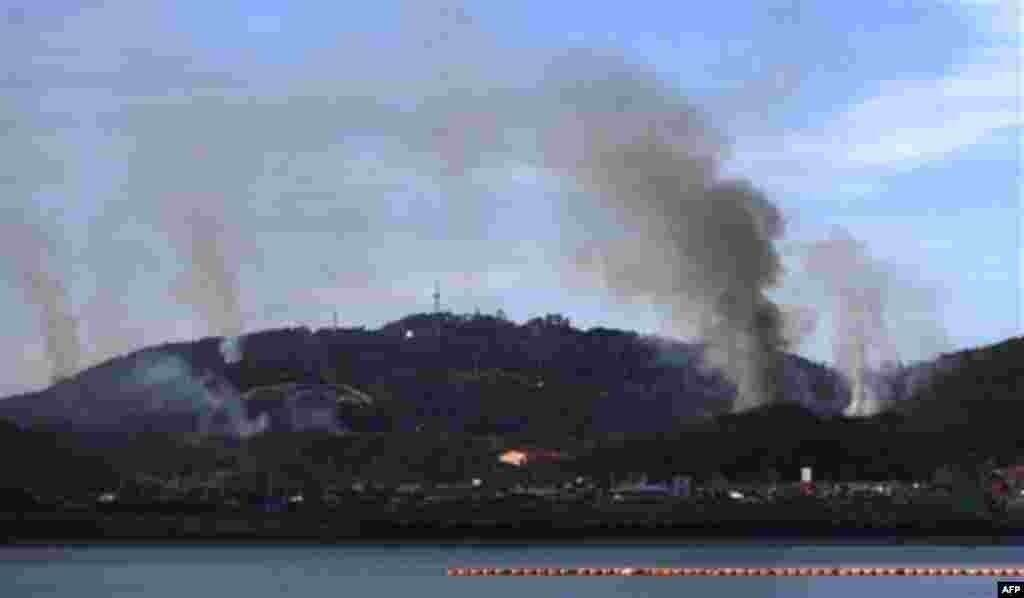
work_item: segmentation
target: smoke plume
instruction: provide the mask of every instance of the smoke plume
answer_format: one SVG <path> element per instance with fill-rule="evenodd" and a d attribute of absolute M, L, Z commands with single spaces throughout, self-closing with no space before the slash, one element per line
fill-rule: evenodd
<path fill-rule="evenodd" d="M 816 332 L 818 323 L 818 311 L 808 306 L 797 306 L 789 305 L 781 308 L 783 319 L 783 336 L 786 340 L 787 345 L 792 349 L 800 346 Z"/>
<path fill-rule="evenodd" d="M 56 243 L 43 232 L 43 227 L 30 218 L 27 211 L 11 209 L 6 211 L 0 224 L 0 232 L 5 244 L 4 256 L 0 263 L 12 285 L 20 290 L 27 301 L 38 309 L 41 330 L 46 354 L 51 366 L 51 380 L 55 382 L 76 374 L 79 366 L 80 350 L 78 330 L 78 320 L 72 313 L 66 285 L 57 274 L 55 261 Z"/>
<path fill-rule="evenodd" d="M 833 301 L 833 355 L 836 366 L 846 376 L 851 388 L 851 400 L 846 414 L 856 416 L 869 416 L 880 412 L 891 398 L 882 373 L 891 369 L 901 358 L 897 339 L 908 344 L 906 354 L 916 349 L 917 357 L 925 357 L 947 348 L 948 344 L 936 301 L 936 291 L 900 277 L 895 270 L 870 256 L 864 243 L 858 241 L 846 230 L 835 226 L 830 239 L 810 245 L 804 255 L 804 271 L 809 278 L 819 282 Z"/>
<path fill-rule="evenodd" d="M 555 52 L 546 44 L 506 45 L 457 4 L 410 3 L 393 37 L 339 36 L 338 45 L 310 52 L 300 63 L 291 64 L 207 53 L 174 27 L 115 27 L 110 23 L 174 23 L 156 6 L 114 1 L 69 18 L 43 45 L 31 23 L 22 26 L 23 55 L 48 58 L 19 66 L 18 79 L 33 82 L 21 94 L 27 107 L 39 105 L 33 90 L 58 90 L 47 101 L 89 127 L 54 126 L 78 147 L 88 147 L 111 181 L 103 216 L 131 228 L 144 221 L 167 232 L 187 271 L 173 296 L 195 309 L 212 333 L 233 338 L 243 331 L 238 258 L 227 224 L 255 239 L 267 256 L 265 289 L 316 288 L 317 267 L 302 268 L 305 254 L 336 256 L 361 269 L 396 280 L 396 270 L 433 272 L 441 262 L 450 270 L 483 271 L 507 258 L 503 243 L 485 242 L 506 206 L 495 199 L 514 171 L 528 170 L 580 189 L 567 202 L 560 243 L 575 245 L 573 225 L 587 230 L 606 285 L 618 298 L 647 298 L 667 312 L 673 330 L 692 332 L 707 341 L 706 362 L 721 369 L 739 389 L 734 408 L 748 408 L 775 398 L 778 351 L 783 346 L 782 317 L 765 295 L 780 273 L 773 244 L 784 232 L 780 212 L 752 182 L 725 178 L 718 170 L 729 145 L 677 86 L 646 65 L 629 62 L 616 52 Z M 610 214 L 617 220 L 615 233 L 592 226 Z M 43 68 L 74 55 L 76 70 Z"/>
<path fill-rule="evenodd" d="M 155 350 L 147 350 L 136 355 L 134 366 L 122 384 L 121 392 L 145 394 L 157 403 L 147 405 L 150 410 L 162 412 L 182 412 L 193 413 L 198 416 L 198 433 L 204 435 L 215 433 L 244 437 L 259 433 L 266 429 L 268 422 L 266 418 L 248 419 L 239 393 L 227 380 L 210 373 L 196 375 L 191 366 L 180 357 Z M 222 423 L 219 428 L 213 426 L 218 418 Z"/>
<path fill-rule="evenodd" d="M 782 266 L 773 244 L 783 233 L 783 216 L 764 194 L 749 181 L 724 179 L 717 169 L 725 148 L 721 138 L 682 94 L 645 69 L 618 59 L 574 54 L 550 68 L 548 84 L 569 112 L 563 127 L 548 134 L 544 148 L 547 165 L 576 179 L 586 194 L 613 209 L 627 237 L 626 243 L 592 245 L 606 286 L 622 298 L 645 296 L 668 309 L 671 319 L 680 325 L 694 325 L 709 346 L 704 359 L 724 373 L 737 387 L 735 411 L 749 408 L 775 400 L 780 350 L 784 344 L 780 311 L 764 294 L 778 279 Z M 582 205 L 576 210 L 593 210 L 594 206 Z"/>
<path fill-rule="evenodd" d="M 243 327 L 240 299 L 239 276 L 235 257 L 228 252 L 227 240 L 231 232 L 226 226 L 225 218 L 218 212 L 219 204 L 214 200 L 202 206 L 197 199 L 174 209 L 180 210 L 180 219 L 171 220 L 176 224 L 167 227 L 176 248 L 187 264 L 185 275 L 176 288 L 176 298 L 195 309 L 205 322 L 211 333 L 228 337 L 235 337 L 241 334 Z"/>

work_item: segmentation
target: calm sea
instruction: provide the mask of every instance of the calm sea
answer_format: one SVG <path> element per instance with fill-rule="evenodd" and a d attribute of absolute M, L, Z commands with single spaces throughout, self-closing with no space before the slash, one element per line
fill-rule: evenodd
<path fill-rule="evenodd" d="M 93 598 L 120 596 L 148 596 L 172 598 L 298 596 L 427 596 L 462 597 L 585 596 L 592 598 L 619 596 L 778 596 L 881 597 L 912 596 L 987 597 L 995 594 L 995 578 L 934 577 L 930 578 L 649 578 L 638 577 L 542 578 L 446 578 L 445 570 L 454 566 L 678 566 L 867 565 L 1024 566 L 1024 547 L 787 546 L 762 543 L 758 545 L 714 545 L 696 546 L 660 545 L 365 545 L 318 546 L 288 545 L 196 545 L 149 546 L 113 545 L 58 547 L 0 547 L 0 595 L 6 598 L 54 596 Z"/>

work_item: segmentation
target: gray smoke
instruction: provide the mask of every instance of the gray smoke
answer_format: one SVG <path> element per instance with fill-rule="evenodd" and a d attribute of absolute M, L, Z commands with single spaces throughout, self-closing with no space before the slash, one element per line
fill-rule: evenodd
<path fill-rule="evenodd" d="M 226 364 L 233 364 L 239 362 L 243 356 L 243 337 L 239 336 L 223 337 L 219 346 L 220 352 Z"/>
<path fill-rule="evenodd" d="M 836 366 L 846 377 L 851 388 L 851 401 L 846 414 L 856 416 L 869 416 L 879 413 L 892 398 L 885 374 L 893 369 L 893 365 L 909 355 L 919 359 L 929 357 L 949 347 L 937 299 L 937 290 L 900 275 L 895 269 L 872 257 L 864 244 L 840 227 L 835 227 L 830 239 L 810 245 L 804 255 L 804 271 L 809 278 L 820 283 L 833 301 L 833 356 Z"/>
<path fill-rule="evenodd" d="M 721 138 L 681 93 L 642 67 L 614 58 L 576 53 L 551 66 L 547 85 L 569 111 L 562 127 L 547 133 L 544 149 L 547 165 L 577 179 L 586 195 L 613 209 L 628 240 L 612 245 L 598 242 L 591 247 L 591 264 L 596 257 L 607 288 L 624 299 L 643 295 L 667 309 L 672 320 L 680 326 L 694 325 L 709 346 L 704 359 L 723 372 L 737 387 L 734 411 L 754 407 L 775 400 L 780 351 L 784 344 L 780 312 L 764 293 L 778 281 L 782 266 L 773 244 L 783 233 L 783 217 L 774 204 L 749 181 L 721 178 L 717 167 L 725 149 Z M 592 205 L 582 205 L 579 210 L 594 210 Z"/>
<path fill-rule="evenodd" d="M 364 81 L 359 85 L 310 87 L 304 82 L 288 82 L 297 87 L 264 95 L 227 93 L 228 102 L 210 96 L 131 107 L 121 125 L 142 136 L 136 145 L 146 186 L 168 177 L 149 161 L 161 157 L 180 166 L 174 178 L 203 183 L 204 207 L 238 196 L 252 203 L 229 210 L 233 220 L 249 218 L 267 202 L 246 192 L 251 180 L 262 180 L 280 196 L 274 205 L 276 227 L 306 225 L 295 218 L 314 197 L 323 206 L 347 201 L 338 187 L 352 188 L 353 175 L 330 185 L 346 156 L 332 141 L 346 135 L 378 139 L 373 179 L 390 179 L 393 185 L 436 184 L 443 198 L 443 220 L 421 238 L 486 239 L 487 215 L 495 209 L 492 193 L 476 179 L 482 168 L 530 164 L 579 184 L 584 202 L 570 204 L 571 218 L 586 223 L 610 208 L 619 219 L 627 239 L 622 250 L 606 237 L 597 242 L 608 287 L 619 296 L 644 295 L 668 310 L 672 323 L 693 322 L 709 346 L 707 362 L 723 370 L 738 388 L 737 410 L 765 403 L 774 396 L 775 356 L 783 343 L 779 311 L 763 294 L 777 279 L 780 263 L 771 243 L 782 235 L 783 219 L 774 205 L 751 182 L 721 178 L 717 168 L 726 148 L 723 139 L 677 89 L 650 70 L 614 55 L 577 52 L 535 60 L 536 71 L 517 85 L 494 82 L 505 57 L 473 27 L 465 12 L 454 7 L 440 23 L 415 23 L 423 35 L 444 40 L 425 60 L 438 76 L 435 80 Z M 187 254 L 195 272 L 184 299 L 199 309 L 217 334 L 234 335 L 240 328 L 237 271 L 226 266 L 218 219 L 199 211 L 188 228 Z M 362 216 L 355 223 L 374 231 L 374 194 L 352 192 L 350 203 Z M 352 219 L 320 218 L 344 229 Z"/>
<path fill-rule="evenodd" d="M 848 415 L 866 416 L 876 414 L 880 408 L 879 399 L 866 384 L 866 373 L 871 363 L 895 359 L 885 323 L 885 275 L 868 255 L 865 247 L 842 229 L 835 228 L 829 240 L 812 245 L 805 256 L 804 270 L 812 278 L 821 282 L 834 301 L 833 324 L 833 357 L 837 367 L 847 379 L 851 388 L 851 401 L 846 411 Z"/>
<path fill-rule="evenodd" d="M 782 235 L 783 219 L 774 205 L 749 181 L 725 179 L 718 170 L 728 145 L 677 87 L 645 65 L 631 63 L 615 53 L 571 52 L 555 57 L 547 46 L 507 47 L 489 35 L 463 6 L 411 3 L 394 37 L 379 39 L 341 36 L 337 47 L 311 53 L 301 64 L 274 64 L 204 55 L 172 28 L 124 26 L 120 23 L 162 23 L 159 7 L 121 1 L 82 11 L 41 44 L 31 22 L 20 27 L 25 56 L 48 58 L 18 66 L 18 79 L 32 82 L 31 90 L 52 90 L 50 105 L 89 125 L 73 147 L 87 143 L 112 180 L 102 217 L 133 228 L 143 221 L 168 233 L 187 271 L 174 296 L 200 313 L 211 333 L 233 338 L 242 332 L 239 260 L 229 226 L 255 239 L 268 258 L 265 285 L 313 286 L 312 275 L 287 250 L 300 243 L 318 255 L 341 256 L 356 274 L 384 270 L 375 254 L 392 240 L 409 245 L 391 260 L 406 272 L 430 272 L 443 262 L 458 270 L 481 271 L 502 260 L 504 243 L 488 243 L 490 223 L 499 218 L 496 188 L 508 181 L 508 171 L 532 167 L 584 191 L 569 201 L 564 239 L 577 224 L 595 235 L 591 253 L 597 256 L 608 288 L 620 298 L 642 297 L 665 309 L 674 330 L 688 330 L 708 341 L 707 362 L 722 369 L 738 388 L 737 410 L 770 401 L 776 394 L 774 375 L 783 338 L 780 312 L 764 295 L 780 274 L 773 242 Z M 618 221 L 616 234 L 590 227 L 610 212 Z M 35 91 L 21 91 L 27 106 L 37 106 Z"/>
<path fill-rule="evenodd" d="M 227 380 L 210 373 L 196 375 L 186 361 L 177 356 L 154 350 L 147 350 L 136 355 L 134 366 L 122 384 L 121 393 L 144 392 L 154 402 L 147 406 L 150 410 L 164 412 L 185 412 L 197 414 L 199 420 L 197 432 L 202 435 L 214 433 L 245 437 L 262 432 L 266 429 L 268 421 L 265 417 L 248 420 L 240 394 Z M 214 426 L 218 419 L 222 422 L 219 428 Z"/>
<path fill-rule="evenodd" d="M 41 322 L 45 337 L 45 347 L 53 368 L 52 377 L 54 382 L 70 377 L 77 372 L 80 350 L 78 342 L 78 320 L 70 312 L 66 288 L 60 281 L 41 270 L 25 272 L 25 288 L 30 302 L 38 306 L 41 313 Z"/>
<path fill-rule="evenodd" d="M 228 337 L 235 337 L 241 334 L 243 326 L 240 298 L 239 276 L 236 258 L 229 253 L 228 240 L 231 232 L 226 225 L 226 220 L 219 210 L 220 206 L 217 200 L 210 200 L 204 205 L 197 199 L 173 207 L 180 213 L 180 219 L 173 219 L 167 229 L 176 248 L 187 264 L 186 276 L 178 282 L 175 295 L 178 300 L 193 307 L 203 319 L 211 333 Z"/>
<path fill-rule="evenodd" d="M 88 350 L 83 345 L 83 353 L 88 353 L 88 357 L 83 357 L 82 368 L 90 367 L 113 357 L 125 355 L 146 345 L 146 340 L 140 327 L 125 316 L 130 312 L 128 303 L 104 289 L 86 301 L 79 311 L 85 329 L 83 337 L 88 345 Z"/>
<path fill-rule="evenodd" d="M 790 348 L 800 347 L 806 341 L 811 338 L 817 329 L 819 315 L 816 309 L 806 306 L 798 306 L 788 305 L 781 308 L 783 320 L 783 336 Z"/>
<path fill-rule="evenodd" d="M 28 303 L 38 308 L 41 330 L 46 354 L 51 366 L 51 378 L 53 382 L 72 376 L 78 371 L 80 355 L 78 320 L 72 313 L 67 287 L 57 273 L 56 254 L 57 243 L 45 234 L 42 225 L 25 210 L 11 209 L 5 210 L 0 223 L 0 237 L 5 245 L 1 262 L 5 275 L 14 287 L 19 288 Z"/>

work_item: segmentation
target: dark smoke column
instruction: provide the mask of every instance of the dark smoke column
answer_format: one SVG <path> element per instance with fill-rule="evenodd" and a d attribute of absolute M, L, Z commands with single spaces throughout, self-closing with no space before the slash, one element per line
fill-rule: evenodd
<path fill-rule="evenodd" d="M 781 314 L 764 292 L 776 283 L 782 267 L 773 242 L 783 235 L 783 216 L 761 191 L 745 180 L 723 180 L 717 170 L 724 142 L 680 93 L 649 71 L 618 59 L 579 52 L 552 64 L 547 88 L 566 110 L 556 127 L 542 135 L 546 166 L 577 179 L 588 197 L 595 196 L 616 213 L 626 239 L 598 240 L 590 247 L 589 266 L 598 265 L 608 289 L 623 298 L 646 297 L 669 310 L 674 328 L 695 331 L 708 343 L 707 362 L 722 371 L 738 388 L 733 410 L 749 409 L 776 400 L 776 381 L 783 341 Z M 579 210 L 593 210 L 593 205 L 578 205 Z"/>

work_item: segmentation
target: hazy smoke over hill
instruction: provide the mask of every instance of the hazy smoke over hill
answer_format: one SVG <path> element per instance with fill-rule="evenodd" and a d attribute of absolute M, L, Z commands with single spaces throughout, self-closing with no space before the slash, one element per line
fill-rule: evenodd
<path fill-rule="evenodd" d="M 77 318 L 72 314 L 66 286 L 56 273 L 55 255 L 56 245 L 25 211 L 11 209 L 4 211 L 0 225 L 0 238 L 3 244 L 3 257 L 0 263 L 9 282 L 20 290 L 28 302 L 39 310 L 40 326 L 46 353 L 51 366 L 51 380 L 58 380 L 75 374 L 79 366 L 80 350 Z"/>
<path fill-rule="evenodd" d="M 949 347 L 936 300 L 936 291 L 902 278 L 891 268 L 869 255 L 865 243 L 857 241 L 844 229 L 835 227 L 830 239 L 808 246 L 804 255 L 804 270 L 808 277 L 821 283 L 833 302 L 833 354 L 836 365 L 849 381 L 853 395 L 847 414 L 859 416 L 874 415 L 884 408 L 887 400 L 884 381 L 875 375 L 900 359 L 899 341 L 916 344 L 917 352 L 936 353 Z"/>
<path fill-rule="evenodd" d="M 181 219 L 172 219 L 167 229 L 177 249 L 187 265 L 185 276 L 176 288 L 176 298 L 193 307 L 202 317 L 211 333 L 228 337 L 238 336 L 242 332 L 243 322 L 241 310 L 239 280 L 236 258 L 228 253 L 227 241 L 231 231 L 227 230 L 224 217 L 217 213 L 218 203 L 214 200 L 202 206 L 197 199 L 178 208 Z"/>
<path fill-rule="evenodd" d="M 586 228 L 592 265 L 599 264 L 605 286 L 618 298 L 642 297 L 666 310 L 673 327 L 708 341 L 707 362 L 723 371 L 740 390 L 734 408 L 751 407 L 775 399 L 778 352 L 783 345 L 783 319 L 765 294 L 781 273 L 773 242 L 783 235 L 783 217 L 755 183 L 723 176 L 719 168 L 729 146 L 678 86 L 647 64 L 632 62 L 616 51 L 563 51 L 546 46 L 506 47 L 459 4 L 411 3 L 404 8 L 394 36 L 380 38 L 340 35 L 336 46 L 311 50 L 294 64 L 260 60 L 256 54 L 230 57 L 201 49 L 163 18 L 162 9 L 147 3 L 114 2 L 61 19 L 59 31 L 40 44 L 35 15 L 28 14 L 14 32 L 23 55 L 60 60 L 61 69 L 47 68 L 44 59 L 20 65 L 16 79 L 35 83 L 17 91 L 28 105 L 38 105 L 37 90 L 56 90 L 47 101 L 90 126 L 68 132 L 74 148 L 89 147 L 111 180 L 102 217 L 158 245 L 153 229 L 167 233 L 186 274 L 175 287 L 174 298 L 194 308 L 211 333 L 233 338 L 243 330 L 241 290 L 263 285 L 251 302 L 277 303 L 277 289 L 319 286 L 322 263 L 344 262 L 337 271 L 378 275 L 390 285 L 413 272 L 433 273 L 441 262 L 454 271 L 485 271 L 503 258 L 506 244 L 487 241 L 493 223 L 501 221 L 503 185 L 516 173 L 528 169 L 535 178 L 575 188 L 561 196 L 534 187 L 533 195 L 567 202 L 560 245 L 578 245 L 572 226 Z M 257 246 L 268 262 L 251 273 L 243 268 L 231 230 Z M 616 232 L 590 225 L 610 216 L 618 223 Z M 585 270 L 569 251 L 553 257 Z M 380 297 L 391 297 L 391 289 L 375 289 Z M 111 263 L 124 258 L 111 249 Z M 373 292 L 359 295 L 373 303 Z"/>
<path fill-rule="evenodd" d="M 790 348 L 797 348 L 816 332 L 818 323 L 818 313 L 814 308 L 807 306 L 796 306 L 788 305 L 782 308 L 783 316 L 783 336 Z"/>
<path fill-rule="evenodd" d="M 121 391 L 126 394 L 144 393 L 157 403 L 147 406 L 155 411 L 195 413 L 198 417 L 198 433 L 203 434 L 217 433 L 244 437 L 260 433 L 266 429 L 266 418 L 253 420 L 248 419 L 238 391 L 226 380 L 209 372 L 197 375 L 191 366 L 179 357 L 153 350 L 136 353 L 134 366 L 127 375 Z M 220 429 L 213 427 L 218 417 L 222 421 Z"/>

